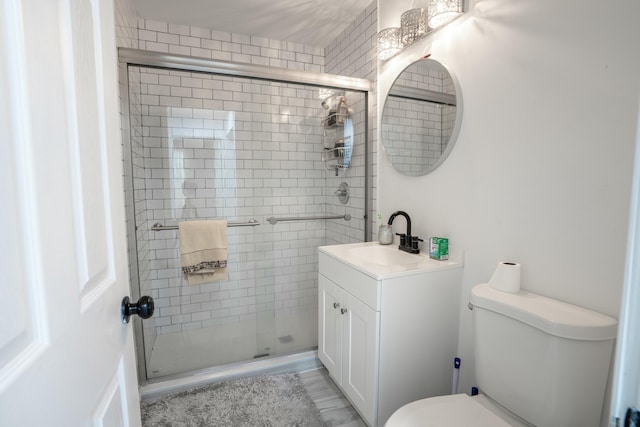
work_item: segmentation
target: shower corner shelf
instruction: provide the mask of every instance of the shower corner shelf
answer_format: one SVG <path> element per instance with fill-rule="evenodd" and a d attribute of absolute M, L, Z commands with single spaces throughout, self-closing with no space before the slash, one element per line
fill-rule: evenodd
<path fill-rule="evenodd" d="M 326 129 L 336 128 L 340 128 L 344 127 L 345 122 L 348 117 L 348 113 L 342 113 L 332 112 L 326 116 L 321 119 L 322 123 L 322 126 Z"/>
<path fill-rule="evenodd" d="M 344 146 L 336 146 L 332 148 L 325 148 L 321 155 L 322 161 L 326 162 L 333 160 L 342 162 L 345 157 L 345 150 L 346 150 Z"/>
<path fill-rule="evenodd" d="M 340 146 L 336 146 L 332 148 L 325 148 L 321 154 L 321 158 L 325 165 L 328 170 L 345 169 L 349 168 L 350 164 L 351 156 L 352 146 L 350 142 Z"/>
<path fill-rule="evenodd" d="M 349 168 L 353 146 L 352 136 L 345 134 L 344 122 L 348 119 L 348 114 L 340 114 L 340 116 L 344 116 L 339 123 L 324 127 L 324 131 L 322 139 L 323 150 L 321 154 L 321 159 L 325 164 L 326 169 L 335 171 Z M 326 124 L 330 117 L 337 114 L 333 114 L 323 119 L 323 124 Z"/>

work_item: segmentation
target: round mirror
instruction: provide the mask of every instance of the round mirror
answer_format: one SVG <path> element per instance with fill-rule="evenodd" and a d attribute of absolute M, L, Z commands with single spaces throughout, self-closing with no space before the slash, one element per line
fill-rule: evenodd
<path fill-rule="evenodd" d="M 462 110 L 460 100 L 460 93 L 457 82 L 450 72 L 440 63 L 432 59 L 422 59 L 410 65 L 402 71 L 393 84 L 385 101 L 381 123 L 381 137 L 385 153 L 395 169 L 403 174 L 413 176 L 424 175 L 434 170 L 446 159 L 454 144 L 459 130 Z"/>

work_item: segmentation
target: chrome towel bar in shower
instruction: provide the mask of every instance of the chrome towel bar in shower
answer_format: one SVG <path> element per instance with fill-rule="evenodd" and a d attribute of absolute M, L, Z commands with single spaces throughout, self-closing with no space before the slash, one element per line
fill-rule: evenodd
<path fill-rule="evenodd" d="M 267 218 L 266 220 L 273 225 L 274 225 L 281 221 L 300 221 L 313 220 L 336 219 L 343 219 L 346 221 L 350 221 L 352 215 L 348 214 L 342 215 L 326 216 L 304 217 L 285 217 L 281 218 L 271 217 Z"/>
<path fill-rule="evenodd" d="M 260 222 L 254 219 L 251 219 L 246 222 L 231 222 L 227 223 L 227 227 L 234 227 L 255 226 L 260 225 Z M 176 230 L 180 227 L 177 226 L 165 226 L 160 223 L 155 223 L 151 228 L 152 231 Z"/>

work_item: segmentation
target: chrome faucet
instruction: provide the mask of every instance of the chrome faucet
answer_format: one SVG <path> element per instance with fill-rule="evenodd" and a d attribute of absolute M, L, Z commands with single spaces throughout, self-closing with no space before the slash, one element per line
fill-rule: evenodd
<path fill-rule="evenodd" d="M 416 236 L 411 236 L 411 221 L 409 216 L 406 212 L 402 211 L 395 211 L 390 217 L 388 221 L 388 225 L 391 226 L 396 216 L 400 215 L 405 217 L 406 223 L 406 234 L 395 233 L 400 236 L 400 240 L 399 249 L 406 252 L 414 254 L 419 254 L 418 242 L 424 241 Z"/>

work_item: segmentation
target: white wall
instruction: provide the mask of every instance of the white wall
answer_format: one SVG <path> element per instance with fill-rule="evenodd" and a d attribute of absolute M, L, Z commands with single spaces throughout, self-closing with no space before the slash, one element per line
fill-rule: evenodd
<path fill-rule="evenodd" d="M 635 21 L 640 14 L 640 3 L 630 0 L 607 2 L 567 0 L 563 1 L 510 2 L 503 0 L 473 1 L 466 15 L 381 65 L 378 86 L 381 100 L 399 71 L 414 59 L 427 54 L 448 65 L 457 76 L 462 90 L 463 118 L 459 138 L 447 161 L 436 171 L 424 177 L 405 177 L 394 171 L 382 151 L 378 150 L 378 208 L 385 218 L 399 208 L 411 214 L 414 233 L 426 238 L 433 235 L 449 237 L 452 250 L 465 249 L 465 260 L 459 348 L 462 365 L 460 391 L 467 392 L 474 382 L 471 313 L 466 307 L 471 286 L 488 280 L 498 261 L 507 260 L 522 263 L 522 288 L 618 317 L 623 279 L 637 109 L 640 28 Z M 393 4 L 407 1 L 379 0 L 379 29 L 390 20 L 385 14 L 393 12 Z M 384 102 L 378 102 L 379 114 Z"/>

